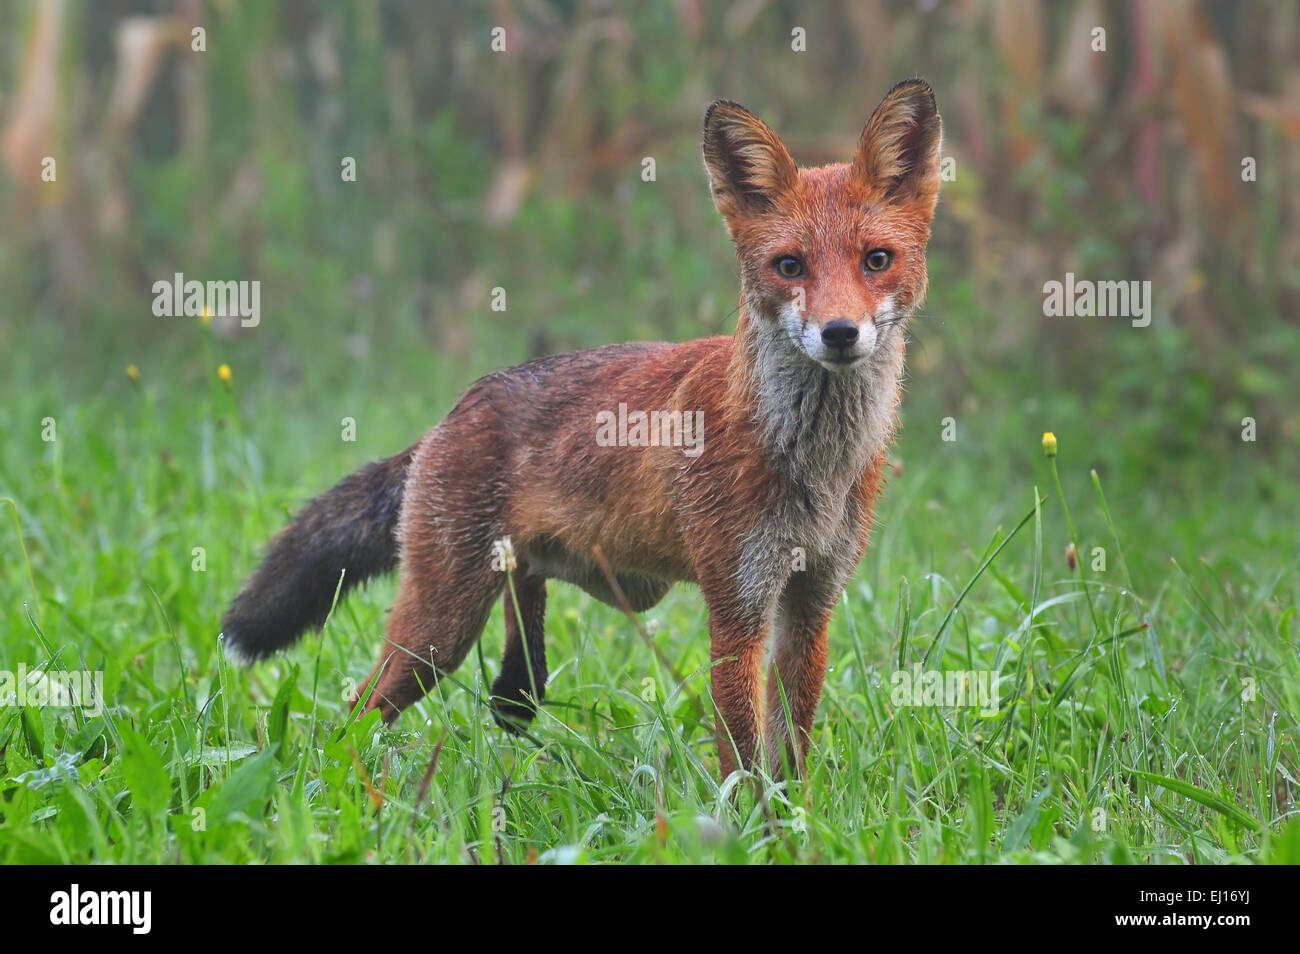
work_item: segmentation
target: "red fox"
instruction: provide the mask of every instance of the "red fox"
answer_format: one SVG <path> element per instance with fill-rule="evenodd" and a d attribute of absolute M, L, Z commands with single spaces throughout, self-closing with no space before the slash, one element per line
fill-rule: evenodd
<path fill-rule="evenodd" d="M 712 103 L 704 119 L 703 155 L 714 204 L 728 227 L 740 264 L 740 306 L 735 334 L 681 343 L 629 343 L 537 359 L 476 381 L 441 423 L 399 455 L 369 465 L 310 502 L 278 536 L 223 618 L 228 650 L 245 661 L 263 658 L 324 623 L 341 576 L 343 590 L 397 567 L 400 581 L 379 663 L 355 696 L 390 721 L 466 658 L 504 590 L 505 649 L 492 690 L 497 721 L 517 729 L 534 715 L 548 680 L 543 631 L 547 579 L 576 584 L 601 601 L 640 612 L 656 604 L 676 581 L 698 583 L 707 608 L 720 775 L 765 764 L 775 773 L 802 772 L 825 675 L 829 616 L 865 549 L 900 396 L 905 323 L 927 289 L 926 248 L 940 183 L 941 122 L 930 85 L 917 78 L 896 85 L 871 114 L 850 164 L 798 168 L 780 138 L 755 115 L 729 100 Z M 508 537 L 515 561 L 513 598 L 499 556 Z M 769 645 L 765 708 L 761 698 L 762 668 Z"/>

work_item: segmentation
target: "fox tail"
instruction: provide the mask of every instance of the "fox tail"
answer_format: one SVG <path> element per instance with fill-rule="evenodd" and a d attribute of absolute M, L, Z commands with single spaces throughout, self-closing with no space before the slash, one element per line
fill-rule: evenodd
<path fill-rule="evenodd" d="M 264 658 L 294 642 L 306 630 L 320 627 L 326 620 L 338 591 L 340 598 L 361 582 L 397 567 L 398 549 L 395 533 L 407 473 L 415 448 L 411 448 L 396 456 L 367 465 L 308 503 L 271 542 L 264 560 L 232 602 L 223 619 L 222 634 L 227 651 L 239 661 L 252 662 Z"/>

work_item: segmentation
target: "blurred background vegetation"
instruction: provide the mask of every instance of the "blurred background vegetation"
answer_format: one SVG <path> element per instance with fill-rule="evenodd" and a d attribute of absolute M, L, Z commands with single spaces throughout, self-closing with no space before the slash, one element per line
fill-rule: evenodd
<path fill-rule="evenodd" d="M 213 390 L 217 365 L 232 366 L 238 422 L 250 447 L 239 474 L 287 508 L 363 460 L 396 452 L 439 418 L 475 376 L 536 354 L 638 338 L 686 339 L 733 329 L 737 269 L 710 200 L 698 151 L 702 111 L 716 97 L 737 99 L 766 118 L 805 165 L 846 160 L 871 109 L 897 79 L 922 74 L 935 86 L 956 175 L 943 189 L 930 256 L 930 298 L 914 325 L 898 462 L 935 469 L 940 497 L 945 468 L 960 468 L 990 495 L 969 518 L 981 530 L 1027 502 L 997 503 L 1000 482 L 1039 480 L 1038 436 L 1054 429 L 1079 481 L 1098 467 L 1120 515 L 1142 513 L 1138 548 L 1169 540 L 1220 547 L 1293 546 L 1300 420 L 1295 374 L 1300 338 L 1300 6 L 1293 2 L 1044 0 L 800 3 L 759 0 L 623 4 L 583 0 L 496 0 L 480 3 L 187 0 L 18 0 L 0 5 L 0 203 L 7 225 L 0 237 L 0 416 L 30 449 L 31 471 L 0 473 L 0 489 L 32 498 L 51 464 L 36 422 L 2 411 L 25 395 L 89 428 L 146 394 L 174 410 Z M 151 284 L 178 271 L 193 279 L 261 281 L 261 325 L 153 316 Z M 1154 321 L 1043 318 L 1043 284 L 1071 271 L 1083 279 L 1152 281 Z M 114 453 L 187 456 L 206 437 L 196 421 L 163 449 L 120 438 Z M 358 420 L 357 444 L 339 443 L 342 417 Z M 940 442 L 941 419 L 956 419 L 958 441 Z M 1243 417 L 1257 420 L 1257 441 L 1242 441 Z M 45 156 L 57 159 L 57 181 L 41 180 Z M 492 51 L 492 28 L 505 27 L 506 51 Z M 506 312 L 490 308 L 496 286 L 508 293 Z M 643 157 L 656 159 L 656 180 L 642 181 Z M 356 159 L 356 182 L 340 175 L 344 157 Z M 793 29 L 805 30 L 806 52 L 792 50 Z M 1242 181 L 1245 157 L 1255 160 L 1255 181 Z"/>

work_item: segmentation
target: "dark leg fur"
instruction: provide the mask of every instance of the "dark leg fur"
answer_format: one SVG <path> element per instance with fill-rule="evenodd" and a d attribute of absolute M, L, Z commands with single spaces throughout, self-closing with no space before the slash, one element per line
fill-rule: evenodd
<path fill-rule="evenodd" d="M 517 732 L 536 715 L 533 701 L 540 703 L 544 697 L 547 672 L 543 623 L 546 599 L 544 578 L 523 572 L 514 577 L 514 599 L 508 585 L 503 597 L 506 638 L 501 670 L 492 687 L 493 714 L 498 724 L 509 731 Z M 515 608 L 515 597 L 523 619 L 522 634 Z"/>

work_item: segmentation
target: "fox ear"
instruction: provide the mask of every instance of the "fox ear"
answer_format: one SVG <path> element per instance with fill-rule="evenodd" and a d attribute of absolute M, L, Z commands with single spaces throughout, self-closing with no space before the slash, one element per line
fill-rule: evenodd
<path fill-rule="evenodd" d="M 736 103 L 720 99 L 711 105 L 706 113 L 704 125 L 703 154 L 715 206 L 729 224 L 736 217 L 768 211 L 774 204 L 777 196 L 792 186 L 798 177 L 796 165 L 778 135 L 756 116 Z"/>
<path fill-rule="evenodd" d="M 852 166 L 852 174 L 861 184 L 893 201 L 925 200 L 932 212 L 940 186 L 942 125 L 932 89 L 926 81 L 918 78 L 901 82 L 888 93 L 874 112 L 863 131 Z"/>

